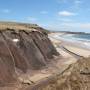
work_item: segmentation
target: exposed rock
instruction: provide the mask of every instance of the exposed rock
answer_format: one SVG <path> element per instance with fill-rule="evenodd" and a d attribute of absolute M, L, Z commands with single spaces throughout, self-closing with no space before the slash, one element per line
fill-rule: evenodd
<path fill-rule="evenodd" d="M 15 72 L 15 63 L 10 50 L 9 51 L 9 47 L 8 47 L 6 42 L 2 35 L 1 34 L 0 32 L 0 85 L 4 85 L 5 84 L 10 83 L 15 80 L 15 76 L 14 78 Z"/>
<path fill-rule="evenodd" d="M 44 32 L 39 30 L 36 27 L 35 30 L 29 30 L 26 31 L 21 28 L 19 29 L 21 30 L 16 30 L 12 28 L 11 29 L 7 27 L 6 29 L 6 27 L 2 30 L 0 30 L 0 86 L 2 85 L 6 86 L 6 84 L 13 83 L 17 81 L 18 80 L 20 80 L 17 78 L 21 78 L 21 79 L 23 78 L 17 75 L 19 75 L 27 73 L 28 70 L 39 70 L 46 66 L 47 66 L 48 62 L 49 60 L 49 62 L 54 59 L 53 55 L 58 56 L 59 54 L 54 47 L 48 37 L 47 33 Z M 28 83 L 28 80 L 26 80 L 22 83 Z M 9 27 L 11 25 L 10 23 Z M 29 26 L 28 30 L 29 28 L 30 28 Z M 25 27 L 26 29 L 26 26 Z"/>
<path fill-rule="evenodd" d="M 43 55 L 46 59 L 47 60 L 48 59 L 52 59 L 53 57 L 53 55 L 59 55 L 59 54 L 54 47 L 46 34 L 46 37 L 43 33 L 33 32 L 31 34 L 35 43 L 38 47 L 39 48 Z"/>

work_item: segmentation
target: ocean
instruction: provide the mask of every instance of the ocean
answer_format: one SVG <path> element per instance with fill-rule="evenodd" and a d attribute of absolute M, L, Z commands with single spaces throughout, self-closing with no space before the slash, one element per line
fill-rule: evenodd
<path fill-rule="evenodd" d="M 54 36 L 55 38 L 69 42 L 76 44 L 77 44 L 78 47 L 80 44 L 80 46 L 85 48 L 90 49 L 90 34 L 59 34 L 61 35 L 57 34 L 59 35 Z"/>
<path fill-rule="evenodd" d="M 67 39 L 70 39 L 78 41 L 86 41 L 90 42 L 90 34 L 65 34 L 67 35 L 59 36 Z"/>

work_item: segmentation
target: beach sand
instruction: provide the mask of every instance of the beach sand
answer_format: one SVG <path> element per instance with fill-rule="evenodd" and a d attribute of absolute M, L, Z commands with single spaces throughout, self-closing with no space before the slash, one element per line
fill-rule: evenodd
<path fill-rule="evenodd" d="M 75 63 L 80 59 L 79 57 L 77 58 L 76 56 L 69 52 L 70 51 L 74 53 L 84 57 L 89 57 L 90 55 L 90 50 L 80 47 L 80 45 L 77 46 L 77 45 L 76 41 L 74 45 L 74 43 L 66 42 L 68 41 L 58 40 L 58 39 L 53 37 L 54 35 L 55 34 L 56 36 L 56 33 L 50 35 L 49 36 L 49 37 L 53 44 L 56 48 L 57 50 L 60 54 L 60 55 L 59 57 L 55 57 L 55 60 L 51 60 L 53 61 L 51 62 L 47 65 L 48 66 L 42 69 L 37 71 L 37 73 L 31 76 L 30 76 L 28 72 L 26 75 L 27 78 L 23 78 L 24 85 L 23 87 L 21 85 L 20 87 L 21 89 L 21 86 L 23 89 L 20 90 L 25 90 L 25 87 L 26 88 L 27 88 L 26 90 L 33 90 L 31 89 L 32 88 L 37 88 L 35 89 L 34 90 L 38 90 L 37 87 L 37 86 L 40 87 L 40 86 L 44 87 L 45 83 L 47 85 L 51 79 L 52 82 L 53 78 L 54 78 L 58 75 L 59 75 L 68 68 L 71 64 Z M 25 86 L 28 82 L 31 86 Z M 64 46 L 67 50 L 63 49 L 62 46 Z M 8 87 L 10 89 L 8 90 L 12 90 L 12 88 Z M 21 76 L 24 77 L 26 76 Z M 30 82 L 32 81 L 33 83 Z M 6 90 L 8 89 L 3 89 Z M 67 51 L 68 49 L 69 51 Z M 27 76 L 28 74 L 28 78 Z M 1 90 L 1 87 L 0 89 Z"/>
<path fill-rule="evenodd" d="M 90 55 L 90 50 L 80 47 L 80 45 L 77 45 L 76 41 L 74 45 L 74 43 L 66 42 L 68 41 L 58 40 L 58 39 L 53 37 L 54 35 L 54 34 L 56 35 L 56 33 L 52 34 L 50 34 L 49 37 L 50 39 L 53 44 L 56 48 L 57 50 L 60 54 L 60 55 L 59 57 L 55 57 L 55 60 L 51 60 L 53 61 L 51 62 L 47 65 L 48 66 L 38 71 L 37 72 L 37 73 L 31 76 L 30 77 L 29 73 L 27 73 L 28 77 L 27 79 L 25 78 L 24 84 L 26 85 L 26 83 L 30 83 L 31 85 L 32 86 L 25 86 L 25 87 L 23 86 L 22 88 L 25 88 L 23 90 L 26 88 L 27 88 L 26 90 L 36 90 L 40 90 L 37 88 L 42 86 L 43 88 L 44 86 L 49 84 L 50 81 L 53 81 L 54 78 L 56 78 L 56 76 L 61 75 L 63 71 L 64 73 L 65 69 L 66 71 L 68 67 L 74 63 L 75 63 L 82 57 L 78 57 L 77 59 L 77 56 L 73 54 L 72 53 L 72 52 L 76 54 L 84 57 L 89 57 Z M 63 49 L 62 46 L 63 46 L 68 50 Z M 32 81 L 33 83 L 33 84 L 29 82 Z M 69 52 L 70 50 L 71 52 Z M 10 90 L 12 90 L 11 88 Z"/>
<path fill-rule="evenodd" d="M 71 65 L 74 63 L 75 63 L 82 57 L 78 57 L 78 58 L 74 55 L 69 53 L 63 49 L 62 48 L 61 46 L 63 46 L 72 52 L 81 56 L 85 57 L 89 57 L 90 55 L 90 51 L 84 48 L 80 47 L 80 44 L 78 48 L 75 44 L 74 46 L 74 43 L 66 42 L 62 40 L 58 40 L 58 39 L 53 37 L 54 35 L 55 34 L 56 36 L 56 33 L 55 33 L 50 35 L 49 36 L 49 37 L 52 42 L 56 48 L 59 53 L 60 53 L 60 57 L 56 57 L 56 59 L 49 64 L 48 63 L 48 67 L 37 72 L 37 74 L 30 77 L 30 81 L 31 79 L 35 84 L 36 82 L 36 86 L 35 86 L 35 85 L 31 87 L 35 88 L 35 87 L 39 85 L 41 86 L 42 85 L 43 87 L 44 84 L 48 84 L 49 80 L 53 80 L 51 79 L 55 78 L 55 76 L 59 74 L 59 75 L 64 71 Z M 28 90 L 31 88 L 29 87 L 30 88 L 26 90 Z"/>
<path fill-rule="evenodd" d="M 51 33 L 49 36 L 50 39 L 59 52 L 62 54 L 62 50 L 60 50 L 60 46 L 63 46 L 72 52 L 73 52 L 81 56 L 86 57 L 90 57 L 90 49 L 86 49 L 88 48 L 83 46 L 83 48 L 81 42 L 80 44 L 77 42 L 70 42 L 66 40 L 67 41 L 60 39 L 62 40 L 60 40 L 52 36 L 55 36 L 56 34 L 59 35 L 56 33 Z M 66 52 L 65 54 L 67 55 Z M 61 33 L 60 35 L 62 35 Z M 63 53 L 63 55 L 64 55 L 64 54 Z"/>

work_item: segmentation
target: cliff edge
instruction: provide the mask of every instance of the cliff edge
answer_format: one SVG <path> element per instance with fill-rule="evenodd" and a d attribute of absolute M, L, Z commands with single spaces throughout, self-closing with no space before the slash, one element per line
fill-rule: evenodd
<path fill-rule="evenodd" d="M 23 24 L 11 23 L 7 23 L 3 22 L 5 23 L 0 23 L 0 87 L 7 86 L 11 84 L 11 85 L 17 83 L 22 82 L 23 78 L 22 75 L 26 74 L 28 71 L 31 74 L 38 70 L 39 70 L 46 67 L 48 63 L 50 63 L 54 58 L 54 56 L 59 56 L 59 54 L 54 47 L 49 39 L 47 34 L 44 30 L 44 29 L 36 25 Z"/>

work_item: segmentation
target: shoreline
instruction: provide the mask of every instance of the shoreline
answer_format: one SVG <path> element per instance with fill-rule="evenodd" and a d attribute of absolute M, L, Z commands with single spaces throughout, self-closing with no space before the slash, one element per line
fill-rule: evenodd
<path fill-rule="evenodd" d="M 48 69 L 45 69 L 43 75 L 42 73 L 43 77 L 39 78 L 39 81 L 38 79 L 34 85 L 31 85 L 31 87 L 27 87 L 27 90 L 31 89 L 30 90 L 36 89 L 35 90 L 39 88 L 40 86 L 40 88 L 47 87 L 47 84 L 48 86 L 51 82 L 56 81 L 57 81 L 55 78 L 63 74 L 64 71 L 68 70 L 68 68 L 76 63 L 81 59 L 83 58 L 76 58 L 76 56 L 72 55 L 72 54 L 67 52 L 60 47 L 61 46 L 63 46 L 72 52 L 77 53 L 75 54 L 79 54 L 84 57 L 89 57 L 89 55 L 90 51 L 87 49 L 80 47 L 78 47 L 74 46 L 74 43 L 67 42 L 62 40 L 59 40 L 53 36 L 56 36 L 53 34 L 54 35 L 49 35 L 49 38 L 52 42 L 56 48 L 57 50 L 60 54 L 61 55 L 60 58 L 59 58 L 53 62 L 49 65 Z M 34 77 L 38 78 L 40 76 L 37 75 Z M 52 74 L 49 76 L 45 76 L 48 74 Z M 43 73 L 43 70 L 42 71 Z"/>
<path fill-rule="evenodd" d="M 90 50 L 90 42 L 89 41 L 85 41 L 79 40 L 81 41 L 77 40 L 67 39 L 62 37 L 63 35 L 65 34 L 59 33 L 51 33 L 50 35 L 49 33 L 49 38 L 54 39 L 55 41 L 55 39 L 62 42 L 62 44 L 67 44 L 65 45 L 73 46 L 85 49 Z M 61 36 L 61 37 L 60 37 L 60 36 Z"/>
<path fill-rule="evenodd" d="M 59 35 L 63 35 L 62 34 L 56 33 L 52 33 L 48 35 L 50 36 L 49 37 L 51 41 L 52 41 L 56 48 L 58 48 L 58 46 L 61 47 L 59 46 L 63 46 L 69 50 L 75 53 L 85 57 L 89 57 L 90 55 L 90 48 L 86 46 L 88 45 L 85 45 L 85 42 L 74 41 L 70 41 L 66 39 L 60 38 L 58 38 Z"/>

